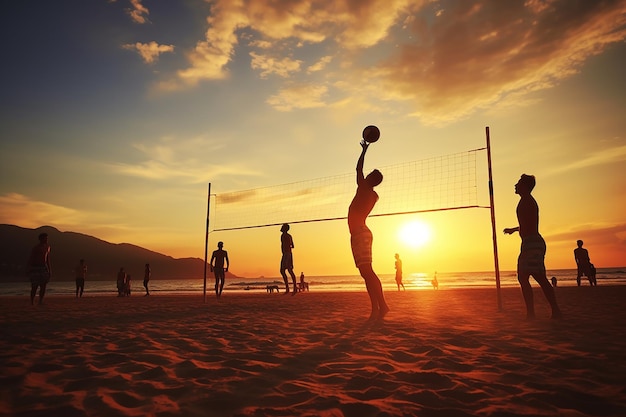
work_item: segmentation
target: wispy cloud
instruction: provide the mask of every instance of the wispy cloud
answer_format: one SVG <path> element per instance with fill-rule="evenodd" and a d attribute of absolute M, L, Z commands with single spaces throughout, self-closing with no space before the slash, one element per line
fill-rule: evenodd
<path fill-rule="evenodd" d="M 608 148 L 593 152 L 569 164 L 558 166 L 551 173 L 559 173 L 572 171 L 597 166 L 615 164 L 626 161 L 626 145 L 616 147 Z"/>
<path fill-rule="evenodd" d="M 149 14 L 149 10 L 142 4 L 142 0 L 130 0 L 131 7 L 126 9 L 126 11 L 131 18 L 132 21 L 136 23 L 141 24 L 149 23 L 147 16 Z"/>
<path fill-rule="evenodd" d="M 430 124 L 444 123 L 466 117 L 476 110 L 503 103 L 510 105 L 513 98 L 523 106 L 529 93 L 550 88 L 576 73 L 589 58 L 600 53 L 610 45 L 626 39 L 626 0 L 576 2 L 563 0 L 512 2 L 489 0 L 478 2 L 453 1 L 365 0 L 361 2 L 309 0 L 289 3 L 288 8 L 283 2 L 215 0 L 212 4 L 205 36 L 188 55 L 189 66 L 177 72 L 177 78 L 163 81 L 161 87 L 169 90 L 196 84 L 204 80 L 219 80 L 229 76 L 229 66 L 245 33 L 256 32 L 255 40 L 246 42 L 251 49 L 251 68 L 259 72 L 261 79 L 273 73 L 289 79 L 288 83 L 311 84 L 318 82 L 334 84 L 341 80 L 345 90 L 336 89 L 340 97 L 358 89 L 365 79 L 377 98 L 408 103 L 412 109 L 411 114 Z M 304 102 L 298 104 L 292 87 L 288 85 L 266 101 L 280 110 L 311 107 L 320 102 L 303 96 Z M 338 69 L 328 70 L 323 81 L 306 78 L 328 65 L 332 61 Z M 323 45 L 320 56 L 310 52 L 311 45 Z M 294 59 L 295 50 L 302 52 Z"/>
<path fill-rule="evenodd" d="M 300 84 L 298 85 L 293 85 L 283 88 L 275 95 L 268 98 L 267 103 L 280 111 L 290 111 L 297 108 L 310 108 L 321 107 L 325 105 L 324 98 L 328 91 L 327 87 L 322 85 L 304 84 Z"/>
<path fill-rule="evenodd" d="M 57 225 L 58 227 L 71 226 L 87 220 L 84 213 L 65 207 L 41 201 L 34 200 L 24 195 L 16 193 L 9 193 L 4 195 L 0 195 L 0 223 L 13 224 L 19 225 L 23 227 L 35 228 L 44 225 Z"/>
<path fill-rule="evenodd" d="M 174 50 L 174 45 L 159 45 L 157 42 L 153 41 L 148 43 L 143 43 L 139 42 L 132 44 L 126 44 L 122 45 L 123 48 L 129 50 L 137 51 L 142 58 L 145 63 L 151 64 L 157 61 L 159 57 L 162 53 L 173 52 Z"/>
<path fill-rule="evenodd" d="M 163 181 L 174 180 L 191 184 L 203 183 L 210 179 L 215 179 L 224 176 L 255 176 L 259 174 L 247 167 L 243 163 L 220 160 L 219 164 L 208 163 L 202 156 L 207 152 L 212 153 L 220 152 L 223 146 L 215 141 L 199 137 L 187 139 L 166 137 L 160 139 L 155 143 L 136 143 L 133 147 L 142 154 L 143 160 L 138 163 L 120 163 L 110 164 L 109 168 L 120 174 L 140 178 Z"/>

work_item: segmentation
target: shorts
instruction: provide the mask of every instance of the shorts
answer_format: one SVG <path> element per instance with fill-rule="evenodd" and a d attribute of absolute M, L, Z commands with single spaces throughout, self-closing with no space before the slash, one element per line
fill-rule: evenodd
<path fill-rule="evenodd" d="M 36 267 L 31 267 L 29 274 L 29 278 L 32 285 L 43 285 L 48 283 L 50 279 L 50 274 L 46 266 L 40 266 Z"/>
<path fill-rule="evenodd" d="M 520 253 L 517 266 L 518 274 L 525 275 L 546 274 L 545 265 L 544 261 L 546 252 L 546 245 L 544 240 L 541 235 L 534 235 L 524 238 L 522 241 Z"/>
<path fill-rule="evenodd" d="M 595 270 L 592 274 L 592 265 L 590 264 L 579 264 L 577 269 L 577 273 L 578 277 L 584 276 L 589 277 L 593 276 L 591 274 L 595 275 Z"/>
<path fill-rule="evenodd" d="M 357 268 L 363 265 L 370 264 L 372 263 L 372 253 L 373 233 L 364 225 L 360 230 L 354 231 L 351 235 L 351 244 L 354 261 Z"/>
<path fill-rule="evenodd" d="M 293 269 L 293 256 L 291 252 L 286 252 L 288 253 L 283 253 L 283 255 L 281 261 L 281 265 L 280 270 L 288 270 Z"/>

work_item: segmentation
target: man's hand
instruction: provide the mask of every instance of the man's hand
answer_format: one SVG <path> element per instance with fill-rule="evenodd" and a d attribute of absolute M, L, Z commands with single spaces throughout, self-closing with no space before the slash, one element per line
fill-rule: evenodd
<path fill-rule="evenodd" d="M 515 228 L 505 228 L 503 232 L 505 233 L 503 234 L 513 234 L 513 233 L 518 231 L 520 229 L 517 227 Z"/>

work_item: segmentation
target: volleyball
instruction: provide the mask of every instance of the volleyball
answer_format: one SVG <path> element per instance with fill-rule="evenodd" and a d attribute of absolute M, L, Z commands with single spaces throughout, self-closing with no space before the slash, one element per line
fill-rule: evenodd
<path fill-rule="evenodd" d="M 373 143 L 377 141 L 378 140 L 380 136 L 380 132 L 377 126 L 371 125 L 365 127 L 363 131 L 362 136 L 365 141 L 369 143 Z"/>

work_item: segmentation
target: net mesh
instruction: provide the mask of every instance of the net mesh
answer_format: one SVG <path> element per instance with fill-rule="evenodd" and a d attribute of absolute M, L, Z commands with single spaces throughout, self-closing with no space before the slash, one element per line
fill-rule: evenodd
<path fill-rule="evenodd" d="M 224 193 L 215 195 L 215 209 L 212 230 L 217 231 L 273 226 L 285 223 L 297 223 L 346 219 L 347 210 L 356 190 L 356 173 L 335 176 L 247 190 Z M 370 216 L 381 216 L 476 207 L 478 206 L 478 193 L 476 167 L 477 152 L 484 149 L 470 151 L 388 166 L 379 168 L 385 179 L 376 189 L 380 198 Z"/>

